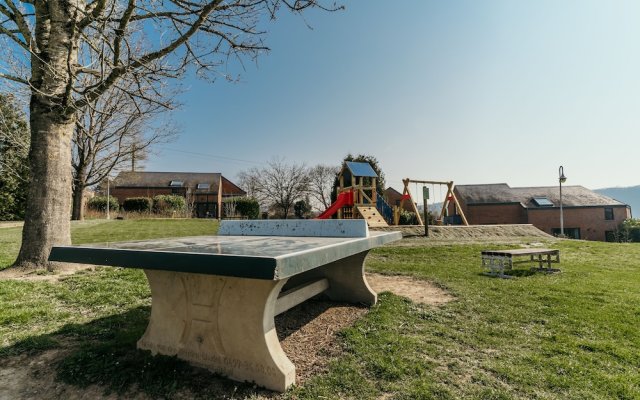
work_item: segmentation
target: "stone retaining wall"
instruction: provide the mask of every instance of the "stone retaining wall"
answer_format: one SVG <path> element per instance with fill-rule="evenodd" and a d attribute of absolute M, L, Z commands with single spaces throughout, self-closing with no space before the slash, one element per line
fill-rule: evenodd
<path fill-rule="evenodd" d="M 440 240 L 446 239 L 457 240 L 465 240 L 497 238 L 536 237 L 545 238 L 552 238 L 554 237 L 538 229 L 530 224 L 511 224 L 507 225 L 483 225 L 461 226 L 429 226 L 429 239 Z M 385 231 L 401 231 L 404 237 L 424 236 L 425 230 L 424 226 L 391 226 L 387 228 L 373 228 L 370 230 Z"/>

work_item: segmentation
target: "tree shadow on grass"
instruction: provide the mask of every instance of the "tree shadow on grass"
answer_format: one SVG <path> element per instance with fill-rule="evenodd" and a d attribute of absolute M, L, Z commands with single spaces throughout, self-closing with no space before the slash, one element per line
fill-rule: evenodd
<path fill-rule="evenodd" d="M 514 277 L 525 277 L 532 276 L 536 274 L 536 270 L 526 269 L 514 269 L 506 271 L 505 270 L 505 275 L 508 275 Z"/>
<path fill-rule="evenodd" d="M 280 394 L 259 388 L 252 384 L 232 381 L 205 369 L 194 367 L 176 357 L 158 355 L 152 356 L 150 352 L 136 349 L 136 342 L 143 334 L 149 319 L 150 307 L 139 307 L 123 313 L 102 318 L 83 324 L 69 324 L 50 334 L 30 337 L 9 347 L 0 349 L 0 357 L 34 357 L 47 350 L 56 349 L 63 350 L 52 366 L 55 370 L 57 380 L 82 389 L 96 384 L 107 395 L 115 393 L 124 397 L 141 392 L 152 398 L 172 398 L 177 396 L 198 399 L 242 398 L 256 396 L 273 399 Z M 283 339 L 310 321 L 330 306 L 323 301 L 310 309 L 297 307 L 276 318 L 279 339 Z"/>

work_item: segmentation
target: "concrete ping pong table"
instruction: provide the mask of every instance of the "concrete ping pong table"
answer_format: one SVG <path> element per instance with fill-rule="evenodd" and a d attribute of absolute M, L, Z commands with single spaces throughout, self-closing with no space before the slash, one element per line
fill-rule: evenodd
<path fill-rule="evenodd" d="M 332 300 L 375 305 L 377 296 L 367 284 L 364 274 L 364 259 L 370 249 L 401 238 L 400 232 L 369 232 L 365 220 L 269 220 L 265 221 L 221 221 L 218 236 L 206 236 L 124 242 L 77 246 L 58 246 L 53 248 L 49 260 L 144 269 L 151 288 L 152 304 L 150 320 L 145 333 L 137 344 L 138 348 L 183 359 L 195 365 L 207 368 L 235 380 L 252 382 L 272 390 L 284 391 L 295 382 L 295 367 L 282 350 L 275 329 L 273 317 L 322 292 Z"/>

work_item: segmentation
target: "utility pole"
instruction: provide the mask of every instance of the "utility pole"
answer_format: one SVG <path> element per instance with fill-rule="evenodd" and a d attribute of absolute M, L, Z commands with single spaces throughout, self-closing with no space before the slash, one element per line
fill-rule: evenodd
<path fill-rule="evenodd" d="M 424 219 L 425 233 L 425 237 L 429 237 L 428 222 L 428 207 L 429 191 L 428 187 L 424 186 L 423 187 L 423 207 Z"/>

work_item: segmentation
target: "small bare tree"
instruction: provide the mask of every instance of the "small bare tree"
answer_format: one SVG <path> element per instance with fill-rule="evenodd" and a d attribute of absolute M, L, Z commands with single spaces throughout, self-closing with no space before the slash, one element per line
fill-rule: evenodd
<path fill-rule="evenodd" d="M 275 159 L 267 163 L 267 167 L 259 168 L 255 167 L 240 173 L 239 178 L 240 185 L 246 189 L 249 196 L 254 197 L 264 206 L 273 207 L 277 208 L 281 213 L 283 218 L 287 219 L 293 208 L 294 204 L 297 200 L 304 199 L 308 192 L 309 188 L 309 180 L 308 169 L 302 164 L 287 164 L 281 159 Z"/>
<path fill-rule="evenodd" d="M 331 204 L 331 193 L 333 184 L 339 171 L 339 167 L 319 164 L 309 169 L 309 195 L 313 201 L 311 205 L 319 211 L 325 211 Z"/>
<path fill-rule="evenodd" d="M 175 106 L 172 100 L 173 96 L 163 96 L 151 87 L 144 91 L 149 93 L 143 98 L 130 96 L 127 91 L 114 86 L 108 94 L 78 111 L 72 149 L 73 187 L 72 220 L 83 220 L 84 208 L 84 189 L 102 182 L 113 170 L 132 168 L 144 158 L 153 145 L 165 143 L 173 139 L 176 133 L 171 124 L 162 124 L 164 113 Z"/>
<path fill-rule="evenodd" d="M 32 178 L 29 190 L 21 247 L 15 265 L 34 267 L 48 265 L 48 258 L 52 245 L 70 243 L 70 221 L 72 181 L 71 166 L 71 143 L 75 128 L 78 110 L 94 103 L 116 86 L 133 97 L 145 98 L 141 88 L 152 86 L 155 81 L 178 77 L 192 66 L 199 75 L 207 77 L 225 76 L 224 67 L 228 60 L 254 58 L 268 49 L 264 44 L 263 20 L 273 20 L 280 8 L 287 8 L 296 13 L 312 7 L 325 8 L 316 0 L 78 0 L 72 1 L 0 0 L 0 44 L 3 49 L 3 59 L 0 65 L 0 78 L 26 86 L 30 92 L 29 109 L 31 137 L 29 160 Z M 122 82 L 140 83 L 130 88 Z"/>
<path fill-rule="evenodd" d="M 223 212 L 220 216 L 224 215 L 227 218 L 232 218 L 236 216 L 236 199 L 234 198 L 230 198 L 223 202 Z"/>

